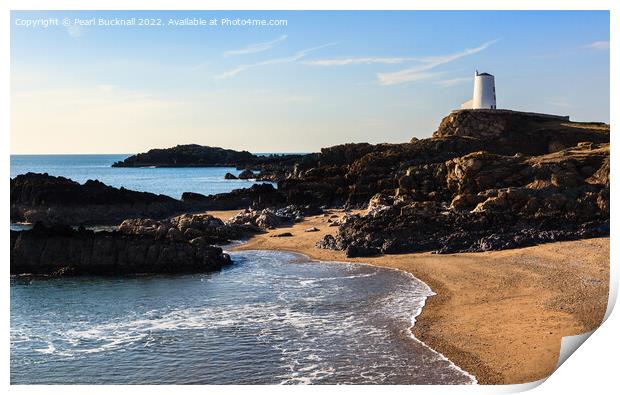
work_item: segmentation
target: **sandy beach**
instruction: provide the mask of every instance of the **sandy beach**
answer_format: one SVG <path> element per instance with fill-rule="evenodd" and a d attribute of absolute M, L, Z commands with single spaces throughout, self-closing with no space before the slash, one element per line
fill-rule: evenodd
<path fill-rule="evenodd" d="M 437 295 L 429 298 L 413 329 L 417 337 L 475 376 L 480 384 L 510 384 L 530 382 L 541 379 L 552 373 L 558 361 L 561 338 L 590 331 L 598 327 L 606 311 L 609 283 L 609 237 L 553 243 L 532 247 L 502 251 L 440 255 L 427 253 L 389 255 L 370 258 L 347 258 L 343 252 L 314 248 L 315 243 L 326 234 L 336 235 L 337 227 L 329 227 L 328 217 L 343 216 L 341 211 L 333 210 L 330 214 L 308 217 L 302 222 L 255 236 L 235 250 L 282 250 L 301 253 L 315 260 L 359 262 L 405 270 L 429 285 Z M 215 216 L 228 220 L 236 211 L 209 212 Z M 291 232 L 291 237 L 270 237 L 283 232 Z M 315 226 L 319 231 L 305 232 Z"/>

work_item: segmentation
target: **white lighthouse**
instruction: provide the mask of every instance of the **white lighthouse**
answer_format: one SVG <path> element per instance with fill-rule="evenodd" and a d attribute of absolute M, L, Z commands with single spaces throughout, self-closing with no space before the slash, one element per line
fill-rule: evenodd
<path fill-rule="evenodd" d="M 480 73 L 476 70 L 474 78 L 474 82 L 473 99 L 461 104 L 461 108 L 466 109 L 496 109 L 496 98 L 494 76 L 486 72 Z"/>
<path fill-rule="evenodd" d="M 496 109 L 496 98 L 494 76 L 484 72 L 479 74 L 476 70 L 474 81 L 474 86 L 472 106 L 473 109 Z"/>

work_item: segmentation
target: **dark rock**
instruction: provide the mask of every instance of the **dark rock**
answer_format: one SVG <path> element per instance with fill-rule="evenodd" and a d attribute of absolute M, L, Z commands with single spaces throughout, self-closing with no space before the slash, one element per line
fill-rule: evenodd
<path fill-rule="evenodd" d="M 270 172 L 275 175 L 283 169 L 292 170 L 296 162 L 303 162 L 306 156 L 310 157 L 313 155 L 278 155 L 274 154 L 266 156 L 254 155 L 247 151 L 238 151 L 216 147 L 203 146 L 195 144 L 179 145 L 171 148 L 159 149 L 153 149 L 145 153 L 133 155 L 112 165 L 114 167 L 214 167 L 219 166 L 224 167 L 253 168 L 265 171 L 265 179 L 267 179 L 266 174 Z"/>
<path fill-rule="evenodd" d="M 350 256 L 366 256 L 378 253 L 398 253 L 424 251 L 444 253 L 482 251 L 521 247 L 547 242 L 608 235 L 609 219 L 609 144 L 583 144 L 565 150 L 538 156 L 506 156 L 479 151 L 446 161 L 444 181 L 450 194 L 429 192 L 393 197 L 377 195 L 372 200 L 365 216 L 348 216 L 340 223 L 336 237 L 326 237 L 316 246 L 347 251 Z"/>
<path fill-rule="evenodd" d="M 227 172 L 224 177 L 225 179 L 230 180 L 234 180 L 238 179 L 238 177 L 228 172 Z"/>
<path fill-rule="evenodd" d="M 131 219 L 123 221 L 118 228 L 119 233 L 134 235 L 148 235 L 158 238 L 164 237 L 179 241 L 181 240 L 188 241 L 195 239 L 199 239 L 209 244 L 219 244 L 241 239 L 259 230 L 254 227 L 249 227 L 226 223 L 219 219 L 205 213 L 201 214 L 185 214 L 165 220 L 139 219 Z"/>
<path fill-rule="evenodd" d="M 239 180 L 240 179 L 244 179 L 246 180 L 248 179 L 252 179 L 256 178 L 256 176 L 251 170 L 247 169 L 243 171 L 238 175 Z"/>
<path fill-rule="evenodd" d="M 568 117 L 551 116 L 544 114 L 528 113 L 506 110 L 456 110 L 442 120 L 437 131 L 433 135 L 434 139 L 452 136 L 468 137 L 484 140 L 494 148 L 486 150 L 503 155 L 512 155 L 517 152 L 529 155 L 540 155 L 563 150 L 570 147 L 576 147 L 580 142 L 609 143 L 609 125 L 598 123 L 569 122 Z"/>
<path fill-rule="evenodd" d="M 139 192 L 108 186 L 96 180 L 88 180 L 85 184 L 80 184 L 67 178 L 51 176 L 47 174 L 28 173 L 11 178 L 10 187 L 10 205 L 11 221 L 18 222 L 36 222 L 68 224 L 117 224 L 126 218 L 136 218 L 140 217 L 161 218 L 187 210 L 189 208 L 181 202 L 168 196 L 144 192 Z"/>
<path fill-rule="evenodd" d="M 346 249 L 346 256 L 350 258 L 353 257 L 366 257 L 379 255 L 382 251 L 379 249 L 374 247 L 370 247 L 354 245 L 349 245 Z"/>
<path fill-rule="evenodd" d="M 301 221 L 307 215 L 317 215 L 322 211 L 313 206 L 297 206 L 291 205 L 279 209 L 271 208 L 267 208 L 260 210 L 246 209 L 235 216 L 228 221 L 229 224 L 244 225 L 250 225 L 264 230 L 273 229 L 279 226 L 292 224 Z"/>
<path fill-rule="evenodd" d="M 284 233 L 279 233 L 271 235 L 270 237 L 291 237 L 293 236 L 292 233 L 288 232 L 282 232 Z"/>
<path fill-rule="evenodd" d="M 228 193 L 224 193 L 206 196 L 201 194 L 186 192 L 182 194 L 181 200 L 192 207 L 203 210 L 227 210 L 242 209 L 250 207 L 257 209 L 259 208 L 284 206 L 286 202 L 285 196 L 270 184 L 253 184 L 250 188 L 238 189 Z"/>
<path fill-rule="evenodd" d="M 339 250 L 341 249 L 333 235 L 328 234 L 318 241 L 315 246 L 318 248 L 326 249 Z"/>
<path fill-rule="evenodd" d="M 246 151 L 237 151 L 215 147 L 210 147 L 193 144 L 187 145 L 179 145 L 175 147 L 166 149 L 153 149 L 145 153 L 133 155 L 122 161 L 114 163 L 112 167 L 147 167 L 151 166 L 164 167 L 207 166 L 233 166 L 250 163 L 255 159 L 256 156 Z"/>
<path fill-rule="evenodd" d="M 75 230 L 68 226 L 56 225 L 51 228 L 37 223 L 31 231 L 11 232 L 10 242 L 11 246 L 10 269 L 11 274 L 29 273 L 39 275 L 127 275 L 143 273 L 196 273 L 217 270 L 231 262 L 230 257 L 217 247 L 164 237 L 157 237 L 147 234 L 130 234 L 118 232 L 95 232 L 82 229 Z"/>

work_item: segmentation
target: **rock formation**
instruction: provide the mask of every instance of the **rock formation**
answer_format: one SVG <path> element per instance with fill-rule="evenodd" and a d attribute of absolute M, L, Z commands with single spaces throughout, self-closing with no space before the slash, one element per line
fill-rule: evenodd
<path fill-rule="evenodd" d="M 189 240 L 180 240 L 168 235 L 160 236 L 148 234 L 131 234 L 120 232 L 97 232 L 81 229 L 75 230 L 68 226 L 60 225 L 49 227 L 37 223 L 32 230 L 19 232 L 11 231 L 10 241 L 11 245 L 10 270 L 11 274 L 59 275 L 123 275 L 149 273 L 197 273 L 217 270 L 231 262 L 230 257 L 222 252 L 221 248 L 210 246 L 203 238 L 199 237 Z"/>
<path fill-rule="evenodd" d="M 118 231 L 123 234 L 134 235 L 149 235 L 158 238 L 163 237 L 178 241 L 189 241 L 197 238 L 201 238 L 209 244 L 220 244 L 243 238 L 250 234 L 259 231 L 256 228 L 233 223 L 229 224 L 221 220 L 206 213 L 200 213 L 198 214 L 185 214 L 164 220 L 142 219 L 129 219 L 122 222 L 119 226 Z"/>
<path fill-rule="evenodd" d="M 211 166 L 232 166 L 250 164 L 254 161 L 256 156 L 246 151 L 238 151 L 216 147 L 201 146 L 196 144 L 190 144 L 188 145 L 178 145 L 172 148 L 164 149 L 152 149 L 145 153 L 140 153 L 129 157 L 122 161 L 114 163 L 112 167 L 147 167 L 151 166 L 162 167 L 188 167 Z"/>
<path fill-rule="evenodd" d="M 322 210 L 313 206 L 306 206 L 302 207 L 291 205 L 279 209 L 267 208 L 260 210 L 246 209 L 233 217 L 228 222 L 228 224 L 250 226 L 262 230 L 274 229 L 283 225 L 290 225 L 296 222 L 303 220 L 304 216 L 311 215 L 316 215 L 321 214 Z"/>
<path fill-rule="evenodd" d="M 376 194 L 369 200 L 368 215 L 345 218 L 335 237 L 327 236 L 319 242 L 318 247 L 345 250 L 352 256 L 421 251 L 451 252 L 492 250 L 519 247 L 544 242 L 607 235 L 609 230 L 609 126 L 602 124 L 569 122 L 565 119 L 505 111 L 479 111 L 466 110 L 454 112 L 444 119 L 432 139 L 413 140 L 411 150 L 424 146 L 424 153 L 437 153 L 434 159 L 422 154 L 406 159 L 401 156 L 402 149 L 392 150 L 402 163 L 397 169 L 394 165 L 389 182 L 379 177 L 368 177 L 368 184 Z M 357 175 L 372 170 L 356 160 Z M 375 163 L 373 174 L 382 174 L 381 166 Z M 376 152 L 363 155 L 367 161 Z M 454 139 L 470 139 L 467 143 Z M 386 188 L 377 187 L 381 181 Z"/>
<path fill-rule="evenodd" d="M 259 178 L 263 180 L 277 181 L 305 155 L 255 155 L 247 151 L 238 151 L 216 147 L 203 146 L 195 144 L 179 145 L 171 148 L 159 149 L 153 149 L 147 152 L 134 155 L 113 164 L 114 167 L 233 167 L 240 169 L 258 169 L 263 173 Z"/>
<path fill-rule="evenodd" d="M 252 179 L 256 178 L 256 176 L 251 170 L 247 169 L 246 169 L 239 174 L 238 178 L 241 179 L 246 179 L 244 180 Z"/>
<path fill-rule="evenodd" d="M 249 208 L 254 208 L 277 207 L 285 205 L 286 201 L 285 196 L 270 184 L 255 184 L 248 188 L 234 190 L 228 193 L 224 193 L 206 196 L 201 194 L 189 192 L 183 193 L 181 200 L 188 206 L 203 210 L 229 210 Z"/>
<path fill-rule="evenodd" d="M 147 217 L 152 218 L 161 218 L 185 211 L 188 207 L 181 202 L 168 196 L 144 192 L 139 192 L 108 186 L 96 180 L 89 180 L 85 183 L 81 184 L 63 177 L 56 177 L 45 174 L 29 173 L 17 176 L 10 181 L 10 213 L 11 221 L 18 222 L 36 222 L 70 224 L 76 225 L 85 224 L 117 224 L 127 218 Z"/>
<path fill-rule="evenodd" d="M 468 137 L 483 140 L 492 145 L 491 152 L 507 155 L 511 155 L 517 152 L 528 155 L 540 155 L 561 150 L 575 146 L 580 142 L 604 143 L 609 142 L 609 125 L 597 123 L 570 122 L 566 117 L 552 116 L 544 114 L 528 113 L 506 110 L 457 110 L 445 117 L 441 122 L 437 131 L 432 134 L 434 138 L 453 136 Z"/>

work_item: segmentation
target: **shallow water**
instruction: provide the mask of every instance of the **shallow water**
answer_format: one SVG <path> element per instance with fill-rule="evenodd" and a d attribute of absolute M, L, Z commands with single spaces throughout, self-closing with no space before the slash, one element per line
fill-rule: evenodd
<path fill-rule="evenodd" d="M 11 155 L 11 178 L 28 172 L 45 173 L 56 176 L 63 176 L 84 184 L 89 179 L 96 179 L 108 185 L 116 187 L 124 187 L 128 189 L 167 195 L 179 199 L 183 192 L 194 192 L 207 195 L 228 192 L 234 189 L 250 187 L 255 181 L 250 180 L 225 180 L 224 175 L 228 172 L 237 175 L 241 172 L 232 167 L 184 168 L 111 168 L 112 163 L 126 158 L 130 155 L 109 154 L 111 155 Z"/>
<path fill-rule="evenodd" d="M 105 278 L 11 279 L 11 384 L 81 383 L 86 384 L 290 384 L 305 383 L 398 384 L 469 383 L 472 379 L 442 357 L 411 337 L 409 326 L 431 291 L 425 284 L 403 272 L 363 265 L 309 262 L 294 254 L 269 251 L 232 252 L 234 264 L 220 272 L 200 275 Z"/>

